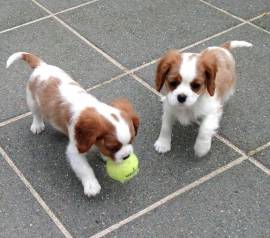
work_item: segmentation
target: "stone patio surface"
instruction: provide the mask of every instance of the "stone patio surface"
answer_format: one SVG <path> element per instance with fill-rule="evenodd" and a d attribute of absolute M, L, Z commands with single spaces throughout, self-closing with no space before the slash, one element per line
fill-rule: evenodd
<path fill-rule="evenodd" d="M 83 238 L 114 237 L 129 238 L 133 237 L 220 238 L 270 238 L 270 23 L 270 0 L 91 0 L 0 0 L 0 76 L 0 238 L 73 237 Z M 32 135 L 30 128 L 32 118 L 25 101 L 25 85 L 31 71 L 24 63 L 18 62 L 6 71 L 5 66 L 7 58 L 16 51 L 25 51 L 37 54 L 48 63 L 61 67 L 92 94 L 107 103 L 118 97 L 127 97 L 133 104 L 141 118 L 141 124 L 135 144 L 135 151 L 140 160 L 140 174 L 124 185 L 111 180 L 106 173 L 103 163 L 96 152 L 90 152 L 87 156 L 102 187 L 101 193 L 93 198 L 87 198 L 83 193 L 82 186 L 66 162 L 65 151 L 68 140 L 47 124 L 44 132 L 39 135 Z M 172 48 L 187 52 L 198 52 L 207 47 L 217 45 L 229 40 L 244 40 L 252 43 L 254 48 L 233 50 L 237 65 L 238 86 L 235 94 L 225 107 L 220 129 L 214 139 L 210 153 L 202 158 L 194 157 L 193 146 L 198 130 L 196 125 L 186 127 L 176 124 L 173 131 L 172 150 L 163 156 L 155 152 L 153 145 L 159 133 L 162 113 L 161 95 L 154 90 L 154 80 L 157 61 L 167 49 Z"/>

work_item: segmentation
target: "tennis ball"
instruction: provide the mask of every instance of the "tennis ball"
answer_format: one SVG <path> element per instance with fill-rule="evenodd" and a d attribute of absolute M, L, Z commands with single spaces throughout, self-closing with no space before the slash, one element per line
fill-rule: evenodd
<path fill-rule="evenodd" d="M 124 160 L 120 163 L 118 163 L 114 162 L 110 159 L 109 158 L 106 164 L 106 169 L 107 173 L 111 178 L 115 180 L 123 183 L 129 180 L 134 177 L 138 172 L 139 170 L 138 165 L 139 167 L 139 162 L 135 154 L 133 153 L 125 160 Z"/>

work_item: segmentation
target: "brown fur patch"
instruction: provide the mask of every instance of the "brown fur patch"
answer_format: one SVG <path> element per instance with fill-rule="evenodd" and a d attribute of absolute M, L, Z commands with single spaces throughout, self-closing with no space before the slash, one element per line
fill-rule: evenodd
<path fill-rule="evenodd" d="M 181 57 L 180 53 L 176 50 L 170 50 L 162 57 L 158 64 L 156 72 L 156 77 L 155 82 L 157 91 L 161 91 L 162 87 L 167 79 L 167 83 L 169 90 L 173 90 L 181 81 L 181 78 L 178 71 L 181 63 Z"/>
<path fill-rule="evenodd" d="M 107 128 L 104 126 L 106 126 L 102 120 L 99 113 L 93 108 L 87 108 L 83 111 L 82 111 L 77 122 L 75 126 L 75 136 L 77 143 L 77 147 L 80 153 L 84 153 L 88 151 L 91 147 L 92 145 L 96 143 L 97 139 L 102 137 L 105 132 Z"/>
<path fill-rule="evenodd" d="M 88 151 L 94 143 L 98 147 L 100 152 L 104 155 L 114 159 L 114 154 L 121 148 L 122 144 L 117 140 L 114 126 L 105 118 L 101 115 L 93 108 L 87 108 L 81 112 L 80 116 L 75 126 L 75 136 L 77 143 L 77 147 L 80 153 L 84 153 Z"/>
<path fill-rule="evenodd" d="M 28 84 L 29 89 L 34 97 L 40 104 L 39 111 L 42 115 L 44 119 L 48 120 L 52 125 L 65 134 L 68 135 L 67 127 L 70 121 L 71 115 L 70 109 L 70 105 L 66 102 L 64 100 L 61 95 L 59 91 L 59 87 L 60 81 L 53 77 L 52 77 L 47 80 L 42 81 L 37 78 L 30 80 Z"/>
<path fill-rule="evenodd" d="M 226 42 L 222 44 L 219 46 L 221 47 L 229 50 L 231 47 L 231 42 Z"/>
<path fill-rule="evenodd" d="M 22 54 L 22 59 L 27 62 L 30 66 L 30 67 L 35 68 L 40 65 L 41 60 L 40 59 L 40 58 L 32 54 L 27 53 L 23 53 L 25 54 Z"/>

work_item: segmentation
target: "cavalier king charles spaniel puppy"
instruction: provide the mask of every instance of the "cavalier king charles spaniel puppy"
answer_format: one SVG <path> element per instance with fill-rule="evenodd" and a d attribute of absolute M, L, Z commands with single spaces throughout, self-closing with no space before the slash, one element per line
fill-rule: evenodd
<path fill-rule="evenodd" d="M 85 157 L 86 152 L 94 145 L 98 148 L 101 154 L 112 159 L 119 163 L 127 158 L 133 151 L 133 142 L 138 130 L 139 123 L 139 119 L 132 106 L 126 99 L 120 99 L 113 101 L 111 105 L 107 105 L 91 95 L 61 69 L 55 66 L 46 63 L 35 55 L 24 52 L 19 52 L 10 56 L 7 62 L 7 68 L 16 60 L 21 59 L 27 62 L 33 69 L 33 71 L 28 81 L 26 90 L 27 98 L 27 103 L 33 116 L 33 121 L 31 127 L 31 131 L 35 134 L 41 133 L 45 128 L 43 119 L 47 121 L 55 128 L 69 137 L 69 142 L 66 153 L 69 162 L 76 175 L 82 183 L 85 195 L 90 196 L 95 196 L 100 192 L 101 187 Z"/>
<path fill-rule="evenodd" d="M 223 111 L 223 105 L 229 98 L 233 94 L 236 82 L 235 61 L 230 51 L 231 49 L 239 47 L 251 47 L 253 44 L 243 41 L 233 41 L 222 44 L 220 47 L 210 47 L 197 54 L 193 53 L 181 53 L 175 50 L 171 50 L 164 55 L 159 62 L 156 74 L 156 88 L 159 92 L 165 84 L 168 94 L 163 99 L 163 109 L 162 124 L 160 134 L 154 145 L 157 152 L 164 153 L 171 150 L 171 142 L 172 128 L 174 121 L 178 121 L 183 125 L 187 125 L 191 123 L 200 121 L 200 126 L 198 135 L 195 142 L 194 148 L 195 154 L 199 157 L 206 155 L 210 149 L 213 135 L 216 134 Z"/>

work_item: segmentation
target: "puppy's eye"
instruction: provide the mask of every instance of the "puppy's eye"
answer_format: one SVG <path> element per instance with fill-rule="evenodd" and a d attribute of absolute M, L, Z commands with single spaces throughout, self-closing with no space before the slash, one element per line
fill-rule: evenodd
<path fill-rule="evenodd" d="M 195 83 L 191 83 L 191 88 L 194 90 L 198 90 L 201 86 L 201 84 L 194 82 Z"/>
<path fill-rule="evenodd" d="M 121 145 L 110 145 L 106 147 L 108 148 L 107 149 L 111 151 L 112 153 L 116 153 L 119 149 L 120 151 Z"/>
<path fill-rule="evenodd" d="M 175 80 L 174 81 L 170 81 L 169 83 L 170 87 L 174 88 L 178 86 L 179 82 Z"/>

